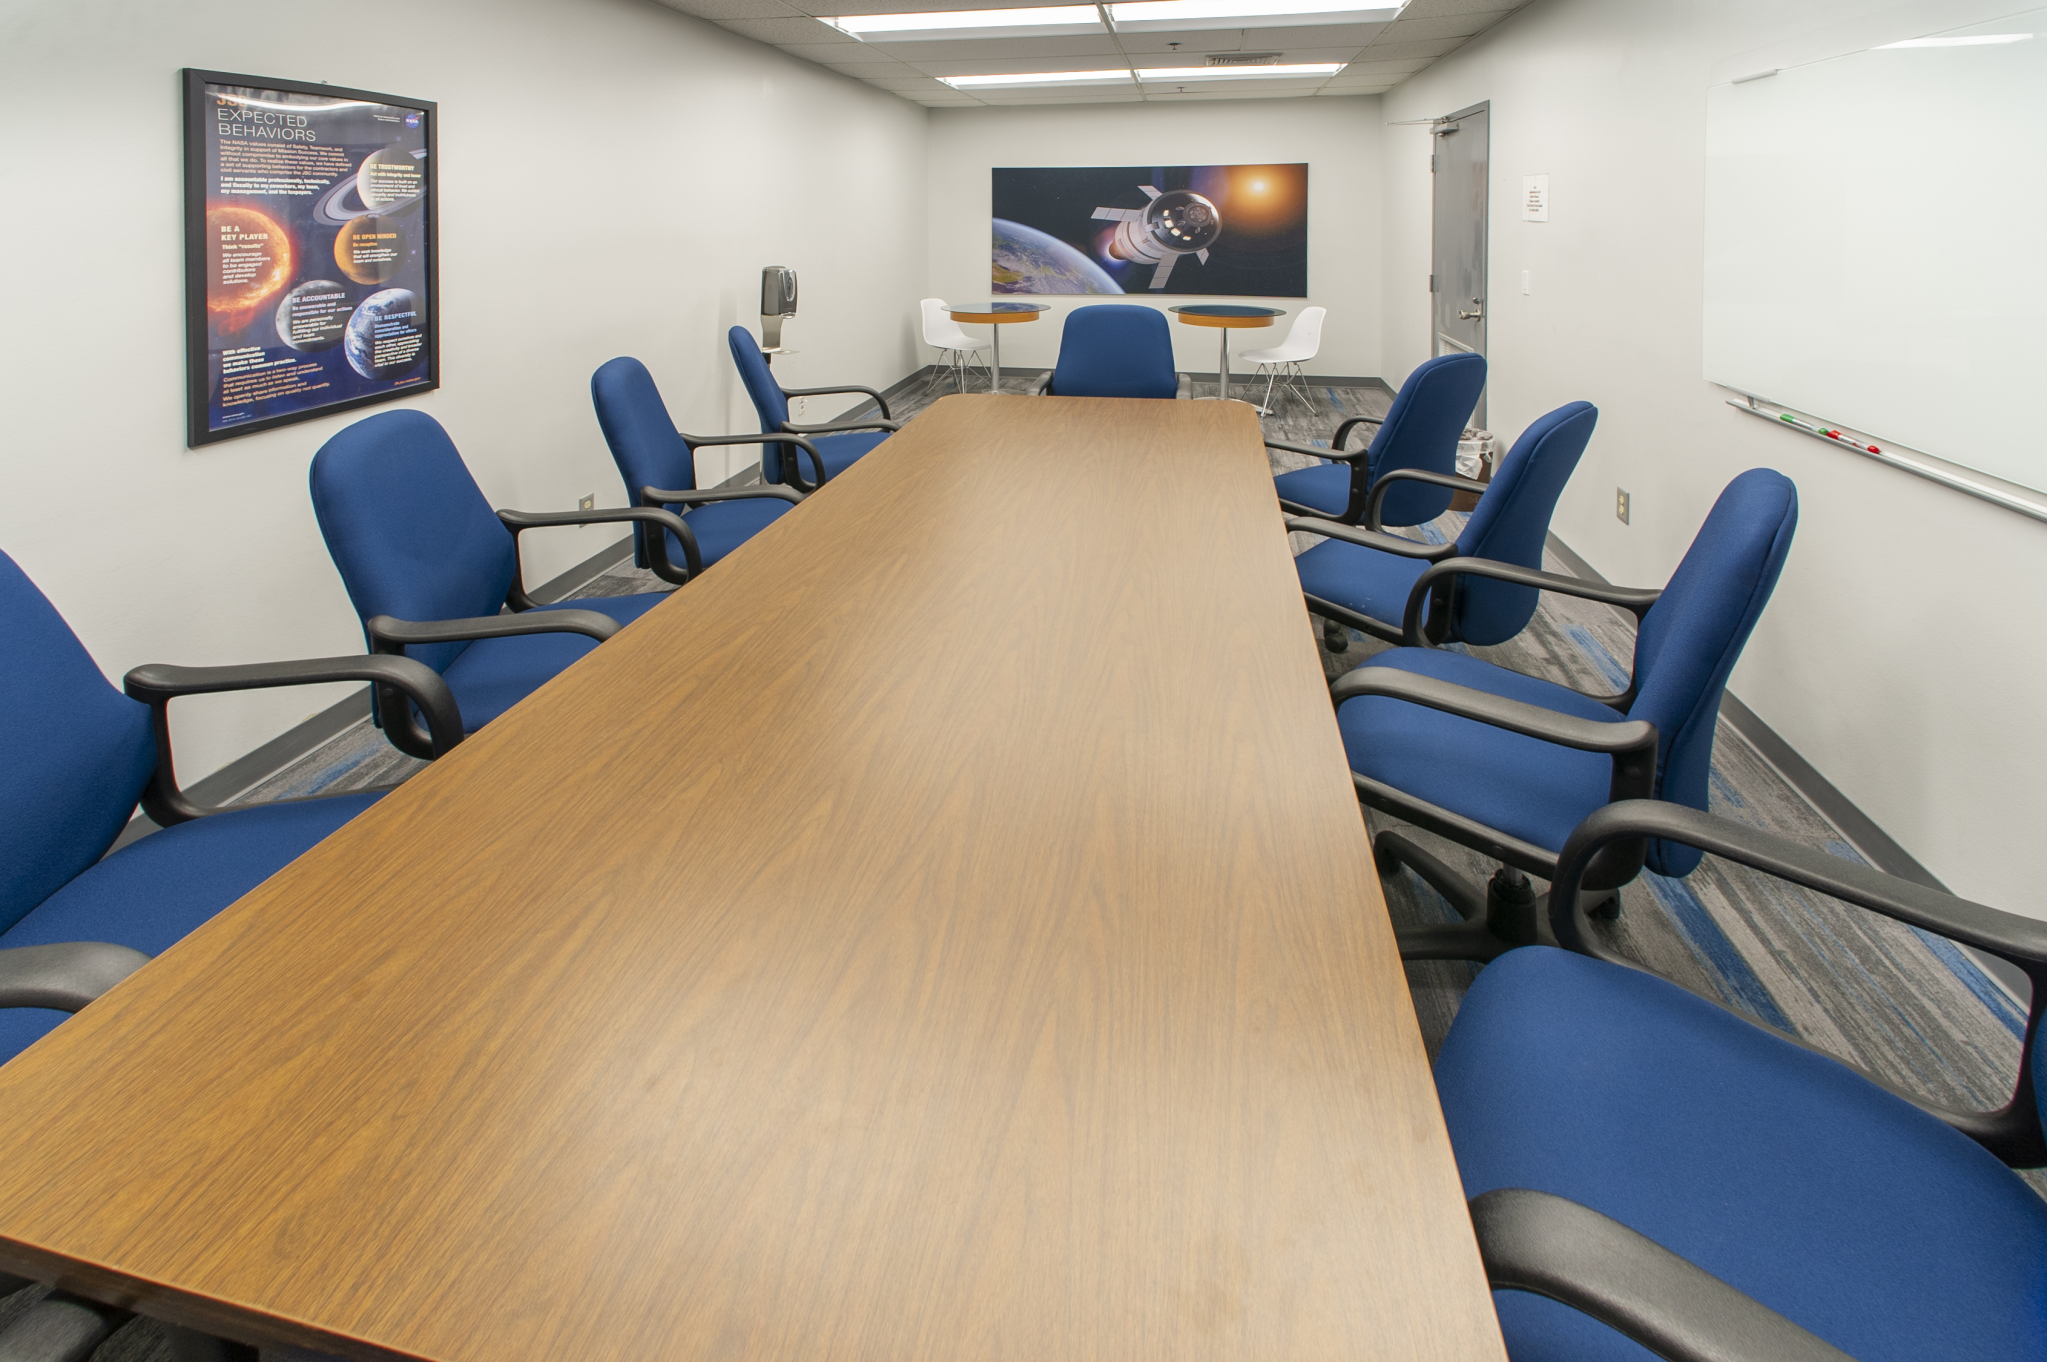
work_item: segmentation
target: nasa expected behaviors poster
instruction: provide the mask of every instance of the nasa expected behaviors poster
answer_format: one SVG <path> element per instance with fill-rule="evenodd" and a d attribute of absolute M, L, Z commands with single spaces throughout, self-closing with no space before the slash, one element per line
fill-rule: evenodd
<path fill-rule="evenodd" d="M 1078 294 L 1148 293 L 1295 297 L 1307 296 L 1307 163 L 1144 167 L 994 168 L 991 285 L 995 293 Z"/>
<path fill-rule="evenodd" d="M 438 386 L 435 212 L 435 104 L 357 90 L 188 69 L 185 76 L 187 311 L 189 443 L 196 446 Z"/>

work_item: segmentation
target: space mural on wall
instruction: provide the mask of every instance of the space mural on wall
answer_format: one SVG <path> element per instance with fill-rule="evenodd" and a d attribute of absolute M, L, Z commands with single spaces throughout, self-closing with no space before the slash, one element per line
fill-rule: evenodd
<path fill-rule="evenodd" d="M 185 83 L 188 443 L 195 446 L 437 387 L 435 104 L 329 86 L 187 69 Z"/>
<path fill-rule="evenodd" d="M 1307 163 L 1258 165 L 993 169 L 991 287 L 996 294 L 1161 294 L 1307 297 Z"/>

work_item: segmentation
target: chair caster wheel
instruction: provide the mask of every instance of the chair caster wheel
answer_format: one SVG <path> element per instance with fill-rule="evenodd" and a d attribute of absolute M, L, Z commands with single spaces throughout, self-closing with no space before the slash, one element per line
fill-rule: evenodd
<path fill-rule="evenodd" d="M 1593 918 L 1608 921 L 1613 921 L 1619 918 L 1621 911 L 1620 896 L 1616 894 L 1605 899 L 1590 909 L 1588 915 Z"/>
<path fill-rule="evenodd" d="M 1398 857 L 1375 849 L 1373 853 L 1374 867 L 1382 881 L 1400 871 L 1402 864 Z"/>
<path fill-rule="evenodd" d="M 1346 652 L 1350 644 L 1349 630 L 1339 624 L 1325 622 L 1322 633 L 1322 643 L 1330 652 L 1340 654 Z"/>

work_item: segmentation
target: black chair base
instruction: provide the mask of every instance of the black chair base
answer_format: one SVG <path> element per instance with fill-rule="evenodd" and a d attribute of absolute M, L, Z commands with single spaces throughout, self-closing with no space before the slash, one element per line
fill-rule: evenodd
<path fill-rule="evenodd" d="M 1324 617 L 1321 622 L 1323 646 L 1333 653 L 1344 653 L 1349 649 L 1350 643 L 1349 629 L 1339 621 Z"/>
<path fill-rule="evenodd" d="M 1537 895 L 1526 875 L 1510 866 L 1500 866 L 1482 888 L 1404 834 L 1390 830 L 1379 833 L 1373 843 L 1374 862 L 1383 879 L 1405 865 L 1439 893 L 1459 913 L 1460 922 L 1420 924 L 1396 928 L 1396 939 L 1402 960 L 1464 960 L 1486 963 L 1511 950 L 1530 944 L 1558 946 L 1549 924 L 1548 895 Z M 1618 893 L 1591 891 L 1585 896 L 1598 902 L 1588 910 L 1594 917 L 1618 917 Z"/>

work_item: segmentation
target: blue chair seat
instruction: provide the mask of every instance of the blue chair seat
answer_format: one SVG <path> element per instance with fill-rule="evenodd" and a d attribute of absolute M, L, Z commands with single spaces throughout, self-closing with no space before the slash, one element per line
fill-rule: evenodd
<path fill-rule="evenodd" d="M 1275 484 L 1278 496 L 1288 502 L 1312 508 L 1327 517 L 1340 517 L 1349 506 L 1352 474 L 1349 466 L 1341 463 L 1325 463 L 1312 467 L 1293 471 L 1275 476 Z"/>
<path fill-rule="evenodd" d="M 888 432 L 848 432 L 843 434 L 808 437 L 817 448 L 824 462 L 828 478 L 834 478 L 888 438 Z M 806 481 L 814 477 L 807 456 L 797 450 L 794 461 Z"/>
<path fill-rule="evenodd" d="M 1338 711 L 1339 726 L 1352 770 L 1554 853 L 1581 820 L 1608 801 L 1613 767 L 1610 757 L 1559 746 L 1408 702 L 1376 696 L 1349 699 Z M 1594 721 L 1617 722 L 1626 716 L 1569 688 L 1500 668 L 1460 652 L 1404 647 L 1379 654 L 1362 664 L 1419 674 Z"/>
<path fill-rule="evenodd" d="M 375 802 L 381 791 L 279 803 L 221 813 L 158 831 L 93 864 L 0 935 L 0 949 L 80 941 L 111 942 L 155 955 L 165 950 Z M 65 1013 L 41 1009 L 0 1009 L 0 1063 L 63 1021 Z"/>
<path fill-rule="evenodd" d="M 792 503 L 768 497 L 709 503 L 687 508 L 680 504 L 670 504 L 667 509 L 680 513 L 694 534 L 703 564 L 706 568 L 718 562 L 750 538 L 793 508 Z M 680 543 L 672 532 L 665 531 L 670 562 L 679 566 L 686 562 Z"/>
<path fill-rule="evenodd" d="M 477 640 L 468 644 L 445 669 L 442 676 L 457 699 L 466 732 L 473 733 L 508 710 L 513 705 L 596 647 L 596 641 L 580 634 L 550 633 Z M 558 609 L 593 610 L 628 625 L 667 598 L 666 593 L 645 593 L 626 596 L 581 598 L 540 606 L 525 614 Z"/>
<path fill-rule="evenodd" d="M 1413 585 L 1429 564 L 1423 561 L 1327 539 L 1295 558 L 1304 594 L 1398 626 L 1402 620 Z"/>
<path fill-rule="evenodd" d="M 2047 1358 L 2047 1203 L 1976 1143 L 1830 1059 L 1786 1042 L 1660 978 L 1554 949 L 1529 946 L 1503 956 L 1481 973 L 1465 999 L 1436 1065 L 1437 1084 L 1467 1196 L 1515 1186 L 1559 1194 L 1617 1219 L 1865 1362 Z M 1523 1292 L 1494 1294 L 1512 1362 L 1647 1362 L 1652 1354 L 1572 1309 Z"/>

